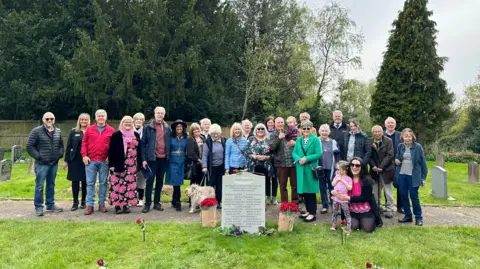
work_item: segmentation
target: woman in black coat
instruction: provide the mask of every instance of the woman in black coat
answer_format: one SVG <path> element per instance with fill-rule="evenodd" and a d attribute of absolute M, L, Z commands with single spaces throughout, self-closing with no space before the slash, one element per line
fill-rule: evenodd
<path fill-rule="evenodd" d="M 201 129 L 199 125 L 194 123 L 190 126 L 189 133 L 189 137 L 187 141 L 187 162 L 193 162 L 194 166 L 193 174 L 190 180 L 190 185 L 195 184 L 200 185 L 203 177 L 202 168 L 202 155 L 203 145 L 205 142 L 205 138 L 201 134 Z"/>
<path fill-rule="evenodd" d="M 64 159 L 64 162 L 63 166 L 65 170 L 68 166 L 67 179 L 72 181 L 72 185 L 73 203 L 71 211 L 77 210 L 79 205 L 80 182 L 82 192 L 80 208 L 85 209 L 86 207 L 86 173 L 84 164 L 82 160 L 81 151 L 82 141 L 84 132 L 90 125 L 90 115 L 82 112 L 79 116 L 76 127 L 70 131 L 68 138 Z"/>

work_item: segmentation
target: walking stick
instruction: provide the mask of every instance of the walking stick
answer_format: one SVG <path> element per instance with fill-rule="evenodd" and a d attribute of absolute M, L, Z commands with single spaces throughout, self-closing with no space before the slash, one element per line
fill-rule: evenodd
<path fill-rule="evenodd" d="M 377 194 L 378 192 L 377 208 L 379 214 L 382 212 L 380 212 L 381 196 L 381 184 L 380 186 L 381 182 L 379 181 L 383 180 L 383 175 L 380 173 L 378 173 L 379 177 L 378 178 L 378 190 Z"/>

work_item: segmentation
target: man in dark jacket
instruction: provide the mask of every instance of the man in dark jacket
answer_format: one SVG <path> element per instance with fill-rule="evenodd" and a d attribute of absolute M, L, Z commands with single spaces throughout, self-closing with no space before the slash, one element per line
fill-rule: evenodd
<path fill-rule="evenodd" d="M 164 121 L 165 113 L 165 109 L 162 107 L 155 107 L 154 114 L 155 118 L 145 125 L 143 131 L 143 135 L 141 141 L 143 166 L 145 169 L 148 165 L 152 172 L 152 176 L 147 179 L 145 194 L 145 205 L 142 211 L 144 213 L 149 213 L 152 200 L 152 195 L 153 185 L 156 177 L 156 180 L 154 198 L 154 205 L 153 209 L 160 211 L 164 210 L 160 202 L 161 192 L 163 185 L 164 177 L 168 168 L 168 153 L 170 150 L 170 144 L 172 132 L 168 124 Z"/>
<path fill-rule="evenodd" d="M 346 152 L 345 141 L 345 137 L 348 133 L 350 130 L 349 126 L 344 122 L 343 121 L 343 115 L 341 111 L 337 110 L 333 112 L 333 121 L 330 125 L 330 132 L 331 130 L 329 137 L 337 142 L 339 147 L 340 153 L 341 158 L 344 160 L 344 155 Z"/>
<path fill-rule="evenodd" d="M 30 133 L 27 144 L 27 151 L 35 160 L 36 188 L 35 186 L 34 201 L 35 211 L 38 216 L 44 216 L 43 205 L 44 201 L 43 196 L 44 185 L 46 180 L 46 205 L 47 211 L 62 212 L 63 209 L 55 205 L 54 196 L 55 179 L 57 172 L 59 159 L 64 155 L 64 148 L 61 130 L 54 126 L 55 120 L 53 113 L 49 112 L 44 114 L 42 120 L 44 125 L 34 128 Z"/>
<path fill-rule="evenodd" d="M 386 128 L 385 132 L 385 136 L 391 139 L 393 144 L 394 150 L 394 155 L 395 157 L 398 149 L 398 145 L 400 144 L 400 132 L 395 130 L 396 126 L 396 122 L 394 118 L 390 117 L 388 117 L 385 121 L 385 128 Z M 397 208 L 397 212 L 402 213 L 403 213 L 402 202 L 397 190 L 397 204 L 396 202 Z"/>
<path fill-rule="evenodd" d="M 380 205 L 381 195 L 383 189 L 386 199 L 385 207 L 380 206 L 380 210 L 385 212 L 385 218 L 393 218 L 393 193 L 392 187 L 395 174 L 394 153 L 392 141 L 387 137 L 384 136 L 383 129 L 381 126 L 377 125 L 372 128 L 373 137 L 371 139 L 372 154 L 370 160 L 370 173 L 374 181 L 373 188 L 374 195 L 377 203 Z"/>
<path fill-rule="evenodd" d="M 360 157 L 362 160 L 362 164 L 368 165 L 371 154 L 371 149 L 370 140 L 367 134 L 361 131 L 359 123 L 356 119 L 351 119 L 349 122 L 350 129 L 351 131 L 346 135 L 344 140 L 345 146 L 344 159 L 348 161 L 352 160 L 355 157 Z"/>

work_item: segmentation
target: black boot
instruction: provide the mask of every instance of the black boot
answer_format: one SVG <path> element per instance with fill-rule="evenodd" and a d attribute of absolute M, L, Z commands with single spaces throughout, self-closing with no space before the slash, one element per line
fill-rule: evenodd
<path fill-rule="evenodd" d="M 77 203 L 73 203 L 71 210 L 72 211 L 76 211 L 78 208 L 78 201 Z"/>
<path fill-rule="evenodd" d="M 86 202 L 82 200 L 81 203 L 80 207 L 81 209 L 85 209 L 86 207 Z"/>
<path fill-rule="evenodd" d="M 122 214 L 123 212 L 120 206 L 115 206 L 115 213 L 118 214 Z"/>

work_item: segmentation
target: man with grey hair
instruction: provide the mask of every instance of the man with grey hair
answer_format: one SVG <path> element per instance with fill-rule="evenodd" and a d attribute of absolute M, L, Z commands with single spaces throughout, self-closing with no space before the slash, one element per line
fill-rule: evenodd
<path fill-rule="evenodd" d="M 200 120 L 201 132 L 205 139 L 209 137 L 209 130 L 211 126 L 211 122 L 210 119 L 206 118 Z"/>
<path fill-rule="evenodd" d="M 115 129 L 106 123 L 107 117 L 107 111 L 100 109 L 95 112 L 95 124 L 87 128 L 83 137 L 82 142 L 81 154 L 84 162 L 86 171 L 87 193 L 87 208 L 84 214 L 86 215 L 90 215 L 94 212 L 95 194 L 95 186 L 97 179 L 97 174 L 99 179 L 98 201 L 99 207 L 98 211 L 105 213 L 108 211 L 105 205 L 107 190 L 107 186 L 108 166 L 107 162 L 111 136 L 115 133 Z"/>
<path fill-rule="evenodd" d="M 394 156 L 396 156 L 397 150 L 400 143 L 400 132 L 395 130 L 396 128 L 396 121 L 393 117 L 388 117 L 385 121 L 385 128 L 386 128 L 385 132 L 385 136 L 391 139 L 393 144 L 394 150 Z M 397 190 L 397 197 L 396 201 L 397 211 L 399 213 L 403 213 L 402 202 Z"/>
<path fill-rule="evenodd" d="M 144 213 L 149 213 L 152 200 L 152 196 L 153 186 L 156 178 L 155 190 L 153 204 L 154 204 L 153 209 L 160 211 L 164 210 L 160 202 L 161 196 L 161 192 L 165 175 L 168 168 L 168 162 L 172 132 L 168 124 L 164 120 L 166 109 L 162 107 L 156 107 L 154 110 L 154 118 L 145 125 L 143 131 L 143 135 L 141 141 L 141 151 L 143 163 L 143 166 L 146 170 L 147 166 L 152 170 L 152 175 L 147 179 L 145 193 L 145 205 L 142 211 Z"/>
<path fill-rule="evenodd" d="M 310 120 L 310 114 L 307 112 L 302 112 L 299 117 L 300 121 L 301 122 L 306 120 Z"/>
<path fill-rule="evenodd" d="M 372 127 L 371 150 L 371 157 L 369 161 L 370 167 L 370 173 L 374 181 L 373 188 L 373 192 L 378 205 L 381 205 L 382 189 L 383 189 L 386 199 L 385 206 L 380 206 L 380 210 L 385 212 L 385 218 L 393 218 L 393 192 L 392 187 L 395 174 L 394 153 L 393 144 L 390 138 L 384 136 L 382 126 L 376 125 Z"/>
<path fill-rule="evenodd" d="M 331 131 L 329 137 L 334 140 L 337 141 L 339 150 L 340 150 L 340 155 L 343 160 L 346 153 L 345 137 L 348 133 L 350 130 L 349 126 L 343 121 L 343 114 L 340 110 L 335 110 L 333 113 L 333 120 L 331 124 L 329 126 Z"/>
<path fill-rule="evenodd" d="M 42 116 L 43 125 L 33 128 L 27 140 L 27 151 L 35 160 L 35 175 L 36 173 L 35 184 L 34 201 L 35 211 L 37 216 L 44 216 L 43 205 L 44 201 L 43 196 L 45 182 L 46 180 L 46 203 L 47 211 L 62 212 L 63 209 L 55 205 L 54 194 L 55 181 L 58 168 L 58 162 L 64 153 L 64 148 L 61 130 L 55 127 L 55 117 L 53 113 L 47 112 Z"/>

